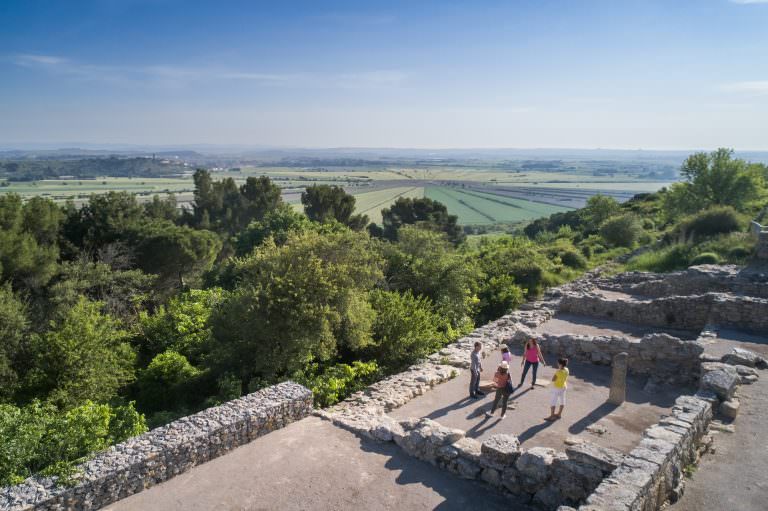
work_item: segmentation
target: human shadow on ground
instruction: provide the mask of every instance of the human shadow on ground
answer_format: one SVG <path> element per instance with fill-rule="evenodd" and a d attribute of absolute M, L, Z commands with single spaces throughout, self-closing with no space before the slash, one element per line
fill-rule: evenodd
<path fill-rule="evenodd" d="M 444 500 L 432 509 L 440 511 L 465 511 L 469 509 L 482 509 L 492 511 L 506 511 L 510 508 L 521 511 L 533 511 L 522 502 L 518 503 L 490 488 L 461 478 L 426 462 L 412 457 L 403 452 L 399 447 L 391 443 L 383 444 L 360 438 L 360 446 L 362 451 L 381 455 L 388 457 L 385 465 L 387 469 L 400 472 L 395 481 L 399 485 L 405 486 L 412 485 L 423 485 L 441 496 Z"/>
<path fill-rule="evenodd" d="M 569 426 L 568 432 L 575 435 L 583 432 L 588 427 L 611 413 L 620 406 L 611 403 L 605 402 L 596 408 L 591 412 L 576 422 Z"/>
<path fill-rule="evenodd" d="M 482 420 L 474 425 L 466 431 L 466 436 L 471 438 L 475 438 L 480 436 L 486 431 L 490 429 L 496 425 L 501 421 L 499 416 L 488 417 L 484 416 Z M 486 413 L 481 407 L 476 410 L 476 412 L 479 411 L 478 415 Z"/>
<path fill-rule="evenodd" d="M 522 443 L 534 437 L 535 435 L 551 426 L 556 422 L 552 421 L 544 421 L 543 423 L 532 426 L 518 435 L 518 439 L 520 443 Z"/>
<path fill-rule="evenodd" d="M 472 404 L 474 403 L 481 402 L 482 398 L 478 399 L 467 396 L 447 406 L 435 410 L 426 416 L 428 418 L 433 420 L 446 415 L 451 412 Z"/>

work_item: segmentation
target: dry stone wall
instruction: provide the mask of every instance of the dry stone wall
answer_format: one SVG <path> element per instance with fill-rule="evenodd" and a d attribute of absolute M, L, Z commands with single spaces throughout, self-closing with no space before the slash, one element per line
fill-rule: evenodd
<path fill-rule="evenodd" d="M 551 354 L 601 365 L 611 365 L 613 358 L 624 351 L 628 354 L 628 366 L 631 373 L 650 376 L 653 381 L 657 382 L 685 384 L 698 380 L 700 362 L 699 358 L 705 349 L 701 341 L 686 341 L 661 332 L 656 334 L 648 334 L 638 341 L 618 336 L 600 336 L 556 335 L 544 334 L 539 337 L 542 349 Z"/>
<path fill-rule="evenodd" d="M 285 382 L 170 423 L 111 447 L 80 466 L 77 484 L 71 487 L 57 485 L 56 478 L 34 477 L 17 486 L 3 488 L 0 492 L 0 511 L 75 509 L 80 510 L 97 509 L 169 479 L 195 466 L 210 460 L 268 433 L 309 415 L 312 410 L 312 392 L 302 386 L 291 382 Z"/>

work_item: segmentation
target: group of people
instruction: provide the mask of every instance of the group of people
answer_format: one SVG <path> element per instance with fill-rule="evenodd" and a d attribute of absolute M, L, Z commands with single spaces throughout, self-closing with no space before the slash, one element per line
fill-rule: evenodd
<path fill-rule="evenodd" d="M 510 365 L 512 357 L 506 344 L 503 344 L 501 350 L 501 359 L 493 378 L 492 387 L 495 391 L 495 397 L 490 411 L 486 411 L 486 416 L 490 418 L 501 404 L 500 420 L 505 418 L 509 398 L 516 389 L 512 381 L 510 370 Z M 566 399 L 567 381 L 569 374 L 567 358 L 558 358 L 558 368 L 552 378 L 552 386 L 550 400 L 551 414 L 544 420 L 553 421 L 560 419 L 564 409 Z M 523 368 L 518 388 L 522 387 L 530 369 L 532 373 L 530 390 L 535 389 L 539 364 L 546 365 L 542 352 L 536 339 L 531 338 L 526 341 L 521 364 Z M 474 345 L 471 357 L 470 369 L 471 375 L 469 392 L 471 398 L 478 399 L 486 394 L 480 389 L 480 375 L 482 371 L 482 343 L 478 341 Z"/>

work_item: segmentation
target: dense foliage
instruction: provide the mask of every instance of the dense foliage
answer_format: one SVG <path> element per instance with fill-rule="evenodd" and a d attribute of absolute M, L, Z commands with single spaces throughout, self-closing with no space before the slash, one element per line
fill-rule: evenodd
<path fill-rule="evenodd" d="M 96 196 L 80 207 L 37 197 L 25 202 L 12 193 L 0 197 L 0 437 L 0 484 L 11 483 L 39 471 L 66 476 L 83 456 L 141 431 L 291 377 L 313 389 L 318 406 L 330 405 L 381 376 L 403 369 L 478 325 L 498 317 L 551 286 L 566 282 L 591 267 L 647 244 L 645 252 L 630 259 L 628 267 L 663 271 L 714 261 L 745 262 L 753 252 L 745 221 L 765 204 L 767 168 L 732 159 L 728 151 L 690 157 L 683 170 L 686 181 L 654 194 L 642 194 L 623 204 L 598 194 L 584 208 L 536 220 L 515 235 L 469 239 L 443 204 L 427 199 L 400 199 L 382 212 L 383 226 L 367 225 L 367 218 L 354 214 L 354 198 L 338 187 L 309 187 L 302 198 L 304 215 L 282 201 L 279 187 L 266 178 L 249 178 L 240 185 L 230 178 L 218 181 L 206 170 L 195 172 L 195 200 L 191 209 L 179 210 L 173 197 L 140 204 L 131 194 L 114 192 Z"/>

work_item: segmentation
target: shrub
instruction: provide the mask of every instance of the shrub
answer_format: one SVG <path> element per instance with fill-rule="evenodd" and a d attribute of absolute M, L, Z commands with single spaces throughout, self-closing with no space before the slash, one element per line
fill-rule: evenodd
<path fill-rule="evenodd" d="M 627 264 L 627 270 L 633 270 L 663 272 L 667 272 L 687 268 L 691 257 L 691 247 L 685 244 L 675 244 L 658 250 L 649 251 L 636 256 L 630 259 Z"/>
<path fill-rule="evenodd" d="M 630 213 L 618 216 L 611 217 L 602 224 L 600 228 L 600 236 L 610 245 L 624 247 L 632 247 L 638 239 L 642 233 L 642 227 L 639 220 L 636 215 Z"/>
<path fill-rule="evenodd" d="M 370 294 L 370 302 L 376 314 L 373 326 L 373 343 L 364 350 L 365 354 L 390 370 L 397 370 L 439 349 L 445 342 L 445 332 L 448 321 L 435 312 L 429 299 L 421 296 L 416 297 L 409 291 L 403 292 L 375 290 Z"/>
<path fill-rule="evenodd" d="M 749 258 L 752 254 L 752 250 L 744 247 L 734 247 L 728 251 L 727 256 L 728 260 L 743 260 Z"/>
<path fill-rule="evenodd" d="M 694 266 L 706 264 L 718 264 L 722 261 L 718 254 L 710 252 L 704 252 L 696 256 L 690 261 L 689 266 Z"/>
<path fill-rule="evenodd" d="M 154 357 L 146 369 L 141 372 L 138 379 L 139 399 L 143 410 L 147 412 L 154 412 L 164 410 L 176 409 L 183 404 L 185 398 L 190 394 L 189 389 L 192 382 L 201 372 L 190 364 L 185 356 L 174 351 L 167 351 Z"/>
<path fill-rule="evenodd" d="M 687 239 L 692 238 L 699 239 L 707 237 L 739 231 L 743 229 L 744 223 L 744 217 L 738 213 L 735 209 L 729 206 L 717 206 L 701 211 L 682 220 L 675 230 Z"/>
<path fill-rule="evenodd" d="M 146 431 L 146 424 L 142 415 L 137 413 L 132 405 L 113 408 L 105 404 L 96 404 L 89 401 L 64 413 L 53 405 L 35 401 L 23 408 L 7 405 L 0 405 L 0 458 L 0 486 L 15 484 L 36 473 L 59 476 L 68 479 L 74 472 L 74 465 L 93 452 L 103 449 L 109 445 Z"/>
<path fill-rule="evenodd" d="M 564 265 L 574 269 L 584 269 L 588 267 L 588 262 L 586 258 L 581 254 L 577 252 L 572 250 L 564 251 L 560 256 L 561 261 Z"/>
<path fill-rule="evenodd" d="M 364 362 L 356 361 L 351 364 L 336 364 L 320 372 L 318 364 L 312 363 L 308 368 L 293 375 L 293 380 L 311 389 L 314 397 L 314 403 L 316 407 L 325 407 L 333 405 L 342 399 L 375 381 L 379 375 L 379 369 L 376 362 Z"/>

